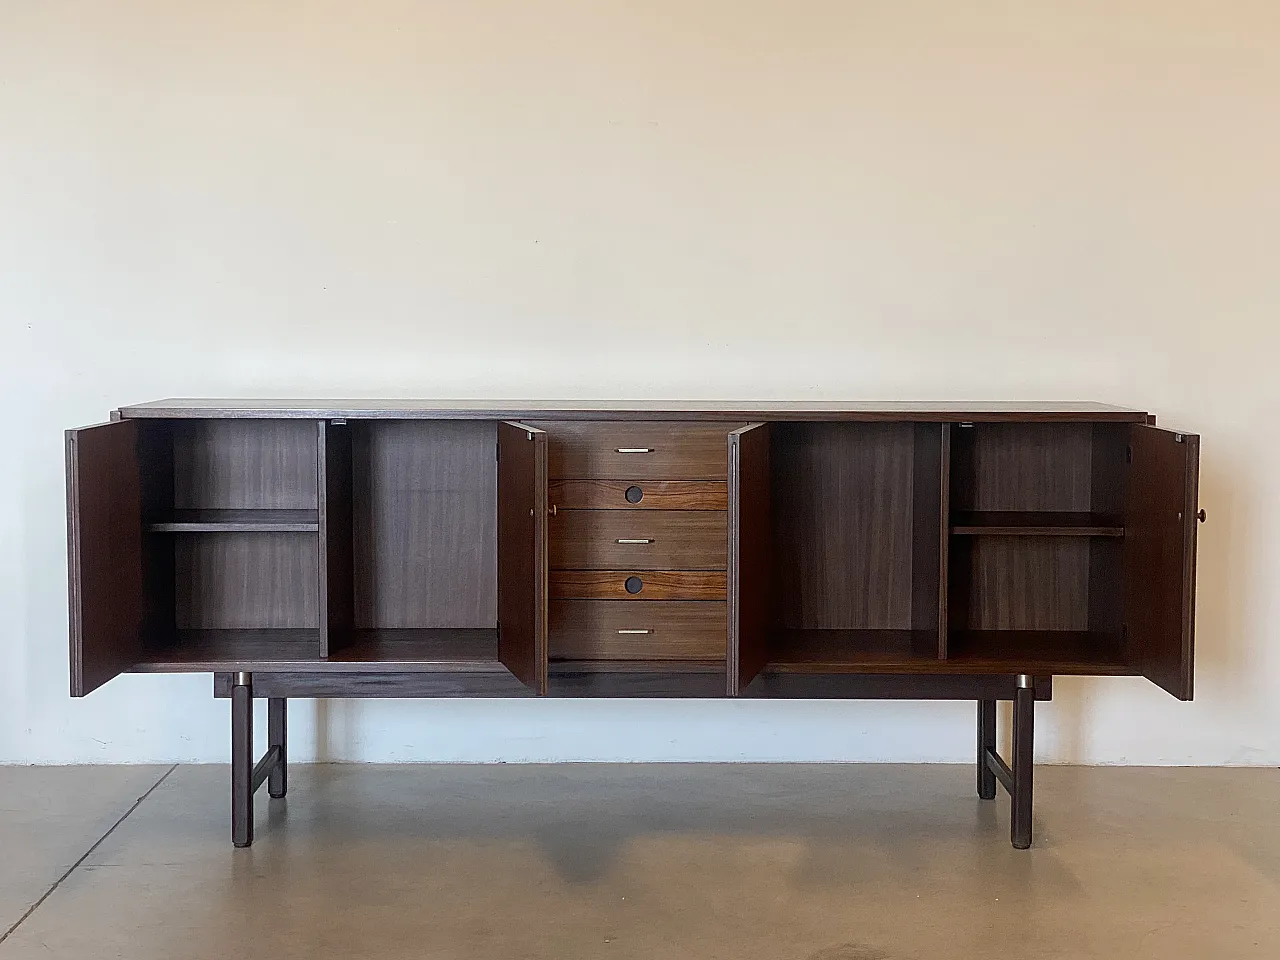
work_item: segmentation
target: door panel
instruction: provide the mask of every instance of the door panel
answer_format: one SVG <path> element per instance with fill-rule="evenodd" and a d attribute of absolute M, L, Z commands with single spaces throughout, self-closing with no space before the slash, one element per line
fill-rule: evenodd
<path fill-rule="evenodd" d="M 543 431 L 517 423 L 498 423 L 498 611 L 500 660 L 518 679 L 541 694 L 546 694 L 548 669 L 547 625 L 548 562 L 547 557 L 547 435 Z"/>
<path fill-rule="evenodd" d="M 1131 435 L 1131 461 L 1125 513 L 1124 563 L 1126 656 L 1146 677 L 1179 699 L 1191 700 L 1193 692 L 1194 608 L 1199 446 L 1199 437 L 1145 425 L 1134 425 Z"/>
<path fill-rule="evenodd" d="M 84 696 L 142 660 L 142 623 L 144 614 L 141 481 L 137 421 L 123 420 L 66 432 L 68 519 L 70 686 L 73 697 Z"/>
<path fill-rule="evenodd" d="M 770 440 L 768 424 L 753 424 L 734 431 L 728 437 L 729 514 L 728 519 L 729 579 L 728 695 L 736 696 L 746 688 L 768 662 L 768 634 L 770 619 Z"/>

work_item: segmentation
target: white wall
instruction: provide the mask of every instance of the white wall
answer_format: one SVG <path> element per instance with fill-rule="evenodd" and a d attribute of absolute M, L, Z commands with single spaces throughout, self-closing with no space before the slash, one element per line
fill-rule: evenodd
<path fill-rule="evenodd" d="M 119 404 L 173 395 L 726 398 L 1095 399 L 1143 407 L 1204 438 L 1196 703 L 1182 706 L 1143 680 L 1061 681 L 1037 731 L 1046 760 L 1280 764 L 1280 389 L 1275 372 L 1280 343 L 1280 6 L 1272 0 L 749 0 L 605 0 L 70 2 L 0 0 L 0 309 L 4 416 L 0 442 L 0 760 L 15 762 L 217 760 L 227 755 L 227 710 L 205 677 L 124 677 L 82 702 L 67 698 L 62 428 L 99 420 Z M 295 754 L 345 759 L 969 759 L 971 704 L 334 702 L 295 709 Z"/>

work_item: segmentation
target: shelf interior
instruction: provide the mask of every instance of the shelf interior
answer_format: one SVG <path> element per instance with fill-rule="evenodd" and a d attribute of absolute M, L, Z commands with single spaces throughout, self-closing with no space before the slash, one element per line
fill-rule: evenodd
<path fill-rule="evenodd" d="M 794 629 L 776 631 L 771 636 L 771 652 L 769 669 L 790 672 L 831 673 L 854 672 L 875 667 L 927 666 L 940 671 L 944 662 L 938 659 L 938 633 L 928 630 L 857 629 Z"/>
<path fill-rule="evenodd" d="M 1051 536 L 1124 537 L 1124 526 L 1120 519 L 1113 515 L 1076 511 L 969 511 L 955 514 L 952 521 L 952 534 L 964 536 Z"/>
<path fill-rule="evenodd" d="M 356 668 L 475 672 L 506 672 L 499 659 L 498 631 L 491 629 L 401 629 L 360 631 L 351 636 L 351 642 L 323 660 L 319 655 L 321 633 L 315 629 L 222 629 L 180 630 L 156 638 L 144 661 L 133 668 L 138 672 L 206 672 L 239 669 L 254 671 L 277 670 L 350 670 Z"/>
<path fill-rule="evenodd" d="M 1102 674 L 1125 675 L 1137 672 L 1125 665 L 1120 636 L 1106 632 L 1077 630 L 966 630 L 952 632 L 948 639 L 948 663 L 986 668 L 994 672 L 1072 674 Z"/>
<path fill-rule="evenodd" d="M 310 532 L 318 532 L 319 524 L 318 509 L 177 509 L 167 516 L 146 523 L 146 532 L 159 533 Z"/>

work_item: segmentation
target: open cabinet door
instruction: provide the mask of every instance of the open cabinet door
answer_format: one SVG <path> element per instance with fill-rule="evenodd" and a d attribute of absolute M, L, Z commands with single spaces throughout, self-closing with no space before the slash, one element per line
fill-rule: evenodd
<path fill-rule="evenodd" d="M 548 566 L 547 522 L 548 484 L 548 449 L 546 432 L 522 424 L 505 422 L 498 424 L 497 543 L 499 659 L 519 680 L 540 694 L 546 694 L 548 670 L 547 625 Z"/>
<path fill-rule="evenodd" d="M 728 434 L 728 678 L 728 696 L 736 696 L 746 689 L 768 662 L 768 631 L 770 619 L 770 440 L 768 424 L 751 424 Z"/>
<path fill-rule="evenodd" d="M 1138 424 L 1131 429 L 1131 459 L 1125 514 L 1124 565 L 1125 594 L 1124 599 L 1127 657 L 1148 679 L 1179 699 L 1192 700 L 1193 683 L 1195 565 L 1198 501 L 1199 436 Z"/>
<path fill-rule="evenodd" d="M 71 695 L 78 698 L 89 693 L 142 660 L 143 574 L 141 483 L 137 421 L 125 420 L 66 431 L 68 514 L 70 681 Z"/>

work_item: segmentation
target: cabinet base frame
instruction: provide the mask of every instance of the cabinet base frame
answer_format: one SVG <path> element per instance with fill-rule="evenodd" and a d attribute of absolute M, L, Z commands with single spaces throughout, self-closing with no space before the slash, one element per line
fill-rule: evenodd
<path fill-rule="evenodd" d="M 997 782 L 1006 789 L 1011 799 L 1011 844 L 1018 849 L 1028 849 L 1032 843 L 1034 714 L 1035 692 L 1035 678 L 1019 675 L 1013 702 L 1013 763 L 1012 767 L 999 755 L 996 745 L 996 702 L 992 700 L 978 700 L 978 745 L 977 789 L 980 799 L 989 800 L 995 799 Z"/>
<path fill-rule="evenodd" d="M 1008 675 L 950 676 L 840 675 L 766 674 L 752 692 L 768 698 L 814 698 L 910 700 L 973 700 L 978 706 L 977 785 L 981 799 L 995 799 L 997 781 L 1005 787 L 1013 801 L 1011 837 L 1014 848 L 1028 849 L 1032 834 L 1032 784 L 1034 701 L 1052 699 L 1052 678 Z M 232 699 L 232 839 L 238 848 L 253 844 L 253 795 L 265 780 L 273 798 L 285 797 L 287 782 L 287 698 L 292 697 L 361 698 L 511 695 L 510 684 L 484 675 L 463 679 L 420 674 L 308 673 L 300 671 L 254 674 L 244 673 L 215 673 L 213 679 L 213 696 Z M 633 697 L 685 695 L 707 697 L 703 673 L 647 678 L 643 674 L 607 673 L 594 675 L 594 681 L 612 695 Z M 1012 699 L 1014 708 L 1013 767 L 1006 763 L 996 750 L 996 702 Z M 268 699 L 269 744 L 266 754 L 252 766 L 252 702 L 255 697 Z M 560 678 L 566 689 L 558 689 L 554 674 L 551 695 L 582 695 L 576 684 L 582 677 L 569 673 Z"/>
<path fill-rule="evenodd" d="M 232 841 L 236 848 L 250 847 L 254 838 L 254 794 L 266 781 L 271 798 L 283 798 L 287 791 L 287 698 L 268 697 L 268 745 L 266 753 L 254 764 L 253 759 L 253 675 L 242 671 L 231 676 L 230 694 L 232 711 L 231 724 L 231 777 Z"/>

